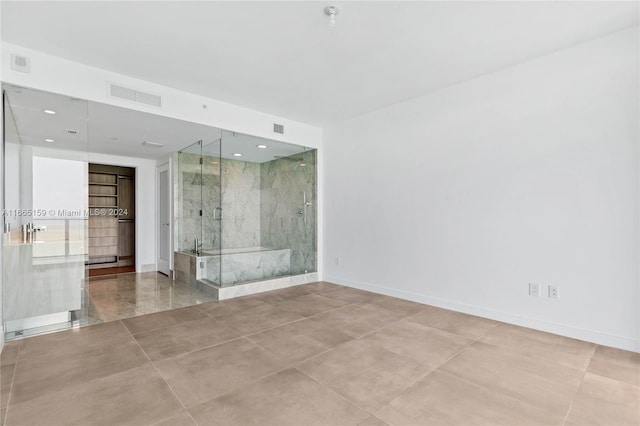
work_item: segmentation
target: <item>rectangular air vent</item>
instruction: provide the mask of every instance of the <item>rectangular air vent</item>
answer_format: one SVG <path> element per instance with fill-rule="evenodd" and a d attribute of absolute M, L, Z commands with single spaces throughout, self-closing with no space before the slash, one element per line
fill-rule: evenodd
<path fill-rule="evenodd" d="M 21 72 L 26 73 L 30 73 L 30 58 L 23 56 L 15 54 L 11 54 L 11 69 Z"/>
<path fill-rule="evenodd" d="M 273 131 L 276 133 L 284 134 L 284 125 L 280 124 L 273 123 Z"/>
<path fill-rule="evenodd" d="M 110 88 L 110 95 L 114 97 L 157 107 L 162 107 L 162 100 L 161 96 L 151 94 L 120 86 L 111 83 Z"/>

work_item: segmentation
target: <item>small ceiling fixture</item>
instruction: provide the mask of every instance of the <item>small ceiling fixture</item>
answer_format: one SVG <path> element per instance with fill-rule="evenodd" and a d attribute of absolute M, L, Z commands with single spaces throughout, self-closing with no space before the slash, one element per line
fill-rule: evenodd
<path fill-rule="evenodd" d="M 55 141 L 52 139 L 48 138 L 43 141 L 50 143 L 52 143 Z"/>
<path fill-rule="evenodd" d="M 160 143 L 153 142 L 149 141 L 144 141 L 142 144 L 142 145 L 155 148 L 159 148 L 164 146 L 164 144 Z"/>
<path fill-rule="evenodd" d="M 336 25 L 336 21 L 335 16 L 339 13 L 339 9 L 337 6 L 333 5 L 329 5 L 324 8 L 324 12 L 328 17 L 329 15 L 329 26 L 331 27 L 335 27 Z"/>
<path fill-rule="evenodd" d="M 233 153 L 233 156 L 237 157 L 241 157 L 243 155 L 240 153 Z"/>
<path fill-rule="evenodd" d="M 301 167 L 305 167 L 308 165 L 305 163 L 299 163 L 299 166 Z"/>
<path fill-rule="evenodd" d="M 47 114 L 53 115 L 57 113 L 56 112 L 52 110 L 46 109 L 44 109 L 43 112 Z"/>
<path fill-rule="evenodd" d="M 268 146 L 263 144 L 259 144 L 258 146 L 257 144 L 257 148 L 261 149 L 265 149 L 269 147 Z"/>

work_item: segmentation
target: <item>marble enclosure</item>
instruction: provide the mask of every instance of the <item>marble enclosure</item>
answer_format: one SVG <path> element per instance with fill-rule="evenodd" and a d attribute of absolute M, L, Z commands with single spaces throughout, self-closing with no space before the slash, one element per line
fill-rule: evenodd
<path fill-rule="evenodd" d="M 177 153 L 174 158 L 178 166 L 174 175 L 175 207 L 174 271 L 176 280 L 206 291 L 206 285 L 225 286 L 311 273 L 317 271 L 317 217 L 316 150 L 311 150 L 261 163 L 230 159 L 207 155 L 197 147 Z M 195 238 L 201 243 L 196 254 Z"/>

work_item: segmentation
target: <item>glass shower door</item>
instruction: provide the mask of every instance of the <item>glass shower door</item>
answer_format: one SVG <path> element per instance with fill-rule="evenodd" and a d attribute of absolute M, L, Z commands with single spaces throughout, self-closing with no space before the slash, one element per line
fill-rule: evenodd
<path fill-rule="evenodd" d="M 210 142 L 199 141 L 178 152 L 178 175 L 177 180 L 178 190 L 177 209 L 177 240 L 175 246 L 178 252 L 174 257 L 174 269 L 176 280 L 209 294 L 217 294 L 210 286 L 220 284 L 221 266 L 221 224 L 222 212 L 220 198 L 220 140 Z"/>
<path fill-rule="evenodd" d="M 222 220 L 223 216 L 222 203 L 222 191 L 221 186 L 222 182 L 221 139 L 203 144 L 202 153 L 202 242 L 204 265 L 202 275 L 205 283 L 222 286 Z"/>

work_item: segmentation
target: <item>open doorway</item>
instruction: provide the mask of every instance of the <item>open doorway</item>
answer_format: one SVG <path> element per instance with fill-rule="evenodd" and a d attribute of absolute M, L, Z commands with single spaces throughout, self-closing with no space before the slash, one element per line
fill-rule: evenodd
<path fill-rule="evenodd" d="M 88 168 L 88 204 L 89 208 L 88 229 L 88 259 L 86 263 L 87 272 L 89 276 L 99 276 L 113 274 L 135 272 L 135 254 L 136 250 L 135 231 L 136 226 L 135 185 L 135 168 L 91 163 Z"/>

